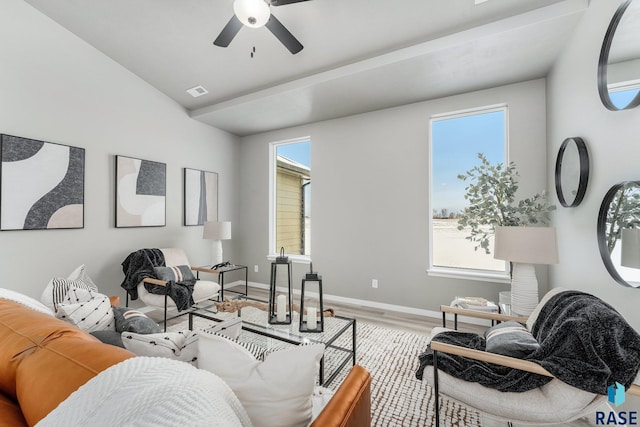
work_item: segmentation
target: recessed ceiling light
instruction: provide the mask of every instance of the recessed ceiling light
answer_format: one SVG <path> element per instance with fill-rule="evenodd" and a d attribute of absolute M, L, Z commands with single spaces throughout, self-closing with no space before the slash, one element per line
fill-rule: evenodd
<path fill-rule="evenodd" d="M 209 92 L 204 87 L 199 85 L 192 88 L 186 90 L 186 92 L 190 94 L 192 97 L 196 98 L 207 94 Z"/>
<path fill-rule="evenodd" d="M 475 1 L 475 5 L 477 5 L 485 2 L 489 0 L 473 0 Z"/>

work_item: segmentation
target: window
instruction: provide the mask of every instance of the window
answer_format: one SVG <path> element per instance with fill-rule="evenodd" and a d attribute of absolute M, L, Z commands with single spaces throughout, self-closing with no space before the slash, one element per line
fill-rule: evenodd
<path fill-rule="evenodd" d="M 504 261 L 494 259 L 492 254 L 487 254 L 481 249 L 475 250 L 475 244 L 465 238 L 469 235 L 468 230 L 457 230 L 457 219 L 459 214 L 467 205 L 464 195 L 467 182 L 461 180 L 457 177 L 480 163 L 477 154 L 482 152 L 492 164 L 506 163 L 507 131 L 507 106 L 497 106 L 456 113 L 445 114 L 431 117 L 430 122 L 431 137 L 430 142 L 431 164 L 430 197 L 431 218 L 430 225 L 430 259 L 429 268 L 430 274 L 442 274 L 494 278 L 505 276 L 507 269 Z"/>
<path fill-rule="evenodd" d="M 280 248 L 284 248 L 286 254 L 306 258 L 310 257 L 311 203 L 311 166 L 310 151 L 311 143 L 308 138 L 272 143 L 270 147 L 270 192 L 271 196 L 270 205 L 270 254 L 279 253 Z"/>

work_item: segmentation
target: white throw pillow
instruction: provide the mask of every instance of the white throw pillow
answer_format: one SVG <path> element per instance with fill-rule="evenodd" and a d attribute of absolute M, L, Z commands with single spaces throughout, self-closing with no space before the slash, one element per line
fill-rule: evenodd
<path fill-rule="evenodd" d="M 107 330 L 115 331 L 115 322 L 114 315 L 109 298 L 101 294 L 96 294 L 96 297 L 88 301 L 70 304 L 71 303 L 62 303 L 58 305 L 58 310 L 55 316 L 87 332 Z"/>
<path fill-rule="evenodd" d="M 62 278 L 54 278 L 49 281 L 44 290 L 40 298 L 41 302 L 51 310 L 55 312 L 57 309 L 57 305 L 64 300 L 70 287 L 84 288 L 85 289 L 97 292 L 98 288 L 86 272 L 85 264 L 83 264 L 74 270 L 66 279 Z"/>
<path fill-rule="evenodd" d="M 82 264 L 73 271 L 67 278 L 70 280 L 79 280 L 83 282 L 90 287 L 93 291 L 98 291 L 98 288 L 93 281 L 86 271 L 85 264 Z"/>
<path fill-rule="evenodd" d="M 122 332 L 121 337 L 125 348 L 139 356 L 163 357 L 186 362 L 191 364 L 197 367 L 198 351 L 198 335 L 196 331 L 185 330 L 185 331 L 148 334 L 141 334 L 129 332 Z"/>
<path fill-rule="evenodd" d="M 273 427 L 304 426 L 309 424 L 312 418 L 312 396 L 315 384 L 315 379 L 325 347 L 321 344 L 299 346 L 271 353 L 262 362 L 255 359 L 251 353 L 241 346 L 225 337 L 212 334 L 201 333 L 198 345 L 198 367 L 212 372 L 220 377 L 229 385 L 241 402 L 255 427 Z"/>
<path fill-rule="evenodd" d="M 6 299 L 15 302 L 19 303 L 29 308 L 34 310 L 45 314 L 54 315 L 53 311 L 48 307 L 36 300 L 30 297 L 15 291 L 10 290 L 8 289 L 0 288 L 0 298 Z"/>
<path fill-rule="evenodd" d="M 72 285 L 68 290 L 62 303 L 63 304 L 74 304 L 88 302 L 96 298 L 101 298 L 106 296 L 97 292 L 87 289 L 84 287 L 77 287 Z"/>

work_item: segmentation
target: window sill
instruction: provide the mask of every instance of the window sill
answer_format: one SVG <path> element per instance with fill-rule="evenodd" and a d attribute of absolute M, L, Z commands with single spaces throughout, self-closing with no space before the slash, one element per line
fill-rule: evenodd
<path fill-rule="evenodd" d="M 489 282 L 496 283 L 504 283 L 509 284 L 511 280 L 509 274 L 505 272 L 501 273 L 495 272 L 485 272 L 477 270 L 471 270 L 467 271 L 466 270 L 433 267 L 427 270 L 427 275 L 435 277 L 440 277 Z"/>
<path fill-rule="evenodd" d="M 292 263 L 307 264 L 311 263 L 311 257 L 307 255 L 297 255 L 285 254 L 289 259 Z M 276 258 L 280 256 L 280 254 L 269 254 L 268 256 L 267 254 L 267 259 L 272 262 L 276 260 Z"/>

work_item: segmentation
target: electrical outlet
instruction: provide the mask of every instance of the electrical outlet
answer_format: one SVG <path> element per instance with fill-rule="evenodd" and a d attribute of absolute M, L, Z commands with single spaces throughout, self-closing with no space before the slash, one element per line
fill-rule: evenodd
<path fill-rule="evenodd" d="M 257 273 L 259 272 L 259 267 L 258 265 L 254 265 L 254 272 Z"/>
<path fill-rule="evenodd" d="M 376 288 L 377 290 L 378 286 L 378 280 L 376 279 L 372 279 L 372 284 L 371 282 L 372 288 Z"/>

